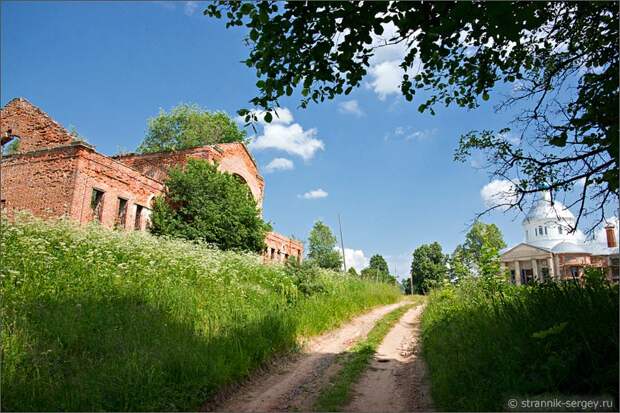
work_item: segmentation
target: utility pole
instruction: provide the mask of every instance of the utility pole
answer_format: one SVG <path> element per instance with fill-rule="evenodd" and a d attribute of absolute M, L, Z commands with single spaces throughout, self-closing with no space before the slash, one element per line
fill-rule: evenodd
<path fill-rule="evenodd" d="M 413 291 L 413 273 L 410 268 L 410 290 L 412 296 L 414 292 Z"/>
<path fill-rule="evenodd" d="M 346 273 L 347 270 L 346 265 L 345 251 L 344 247 L 344 243 L 343 239 L 341 221 L 340 214 L 338 214 L 339 227 L 341 243 L 341 246 L 343 261 L 344 272 Z"/>

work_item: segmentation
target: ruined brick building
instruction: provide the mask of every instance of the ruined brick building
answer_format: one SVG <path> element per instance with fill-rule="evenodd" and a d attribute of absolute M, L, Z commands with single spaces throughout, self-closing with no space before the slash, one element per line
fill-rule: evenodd
<path fill-rule="evenodd" d="M 106 227 L 129 231 L 146 229 L 153 198 L 163 192 L 167 171 L 171 166 L 182 165 L 190 158 L 199 158 L 219 163 L 219 170 L 233 174 L 248 186 L 258 205 L 262 208 L 264 181 L 253 158 L 243 143 L 233 143 L 204 146 L 181 151 L 144 154 L 130 154 L 110 157 L 99 153 L 92 146 L 78 140 L 44 112 L 23 98 L 15 98 L 0 110 L 0 137 L 2 146 L 19 139 L 19 150 L 15 153 L 3 156 L 0 166 L 1 181 L 0 196 L 0 207 L 10 215 L 19 210 L 28 210 L 36 216 L 47 218 L 66 216 L 81 223 L 97 221 Z M 274 232 L 269 232 L 265 241 L 267 247 L 263 255 L 265 262 L 281 262 L 292 256 L 301 261 L 303 254 L 303 243 Z"/>

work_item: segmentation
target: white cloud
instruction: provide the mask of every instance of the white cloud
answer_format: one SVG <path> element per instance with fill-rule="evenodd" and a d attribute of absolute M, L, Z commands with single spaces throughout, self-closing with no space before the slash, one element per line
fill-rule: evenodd
<path fill-rule="evenodd" d="M 339 103 L 339 111 L 342 113 L 349 114 L 353 114 L 359 117 L 363 116 L 365 114 L 364 113 L 359 106 L 359 104 L 357 100 L 348 100 L 350 101 L 346 101 Z"/>
<path fill-rule="evenodd" d="M 254 150 L 275 149 L 299 156 L 305 160 L 311 159 L 317 151 L 324 149 L 324 144 L 321 140 L 316 139 L 317 129 L 313 128 L 305 131 L 299 124 L 295 123 L 290 125 L 277 124 L 265 124 L 262 134 L 250 143 L 249 147 Z"/>
<path fill-rule="evenodd" d="M 400 85 L 402 80 L 403 70 L 398 66 L 400 62 L 395 60 L 391 61 L 387 61 L 374 65 L 369 68 L 369 73 L 373 79 L 370 81 L 370 85 L 373 90 L 378 96 L 380 100 L 384 101 L 389 94 L 398 94 L 401 92 Z"/>
<path fill-rule="evenodd" d="M 429 139 L 433 137 L 437 134 L 438 130 L 435 128 L 432 129 L 416 130 L 406 135 L 405 140 L 425 140 Z"/>
<path fill-rule="evenodd" d="M 197 10 L 199 6 L 197 1 L 186 1 L 184 7 L 184 13 L 189 16 L 193 15 L 196 10 Z"/>
<path fill-rule="evenodd" d="M 268 123 L 264 121 L 265 111 L 252 110 L 251 113 L 257 115 L 258 123 L 263 129 L 262 134 L 256 137 L 251 138 L 249 147 L 253 150 L 277 149 L 295 155 L 299 156 L 305 160 L 311 159 L 317 151 L 324 149 L 324 142 L 316 138 L 317 132 L 316 128 L 305 130 L 299 123 L 293 123 L 294 118 L 289 108 L 277 108 L 272 114 L 272 121 Z M 236 119 L 239 123 L 245 123 L 245 118 L 239 115 Z"/>
<path fill-rule="evenodd" d="M 369 265 L 369 259 L 365 255 L 364 251 L 360 250 L 356 250 L 348 248 L 345 248 L 345 258 L 347 270 L 352 267 L 355 268 L 358 273 Z M 340 248 L 336 247 L 336 248 L 342 257 L 342 251 Z"/>
<path fill-rule="evenodd" d="M 265 171 L 269 173 L 276 171 L 281 171 L 290 170 L 294 169 L 294 164 L 291 160 L 284 158 L 274 158 L 270 163 L 265 166 Z"/>
<path fill-rule="evenodd" d="M 398 28 L 391 22 L 382 24 L 384 31 L 381 36 L 372 35 L 372 44 L 375 48 L 374 53 L 370 61 L 370 66 L 368 72 L 371 79 L 368 85 L 378 96 L 380 100 L 385 100 L 387 96 L 393 94 L 397 95 L 401 93 L 400 85 L 402 81 L 402 77 L 405 71 L 399 66 L 408 52 L 410 47 L 415 47 L 415 44 L 407 45 L 404 40 L 396 44 L 390 44 L 390 40 L 399 36 Z M 415 76 L 422 66 L 421 61 L 415 57 L 412 68 L 406 71 L 410 76 Z"/>
<path fill-rule="evenodd" d="M 437 135 L 438 129 L 436 128 L 417 130 L 410 126 L 400 126 L 395 128 L 392 134 L 388 134 L 385 136 L 385 140 L 388 140 L 390 136 L 402 138 L 406 141 L 420 141 L 430 139 Z"/>
<path fill-rule="evenodd" d="M 489 208 L 508 203 L 516 202 L 515 186 L 509 180 L 493 180 L 482 188 L 480 192 L 481 197 L 486 207 Z M 507 209 L 508 206 L 504 206 L 503 209 Z"/>
<path fill-rule="evenodd" d="M 300 198 L 307 199 L 317 199 L 324 198 L 328 196 L 328 192 L 324 191 L 323 189 L 319 188 L 320 189 L 312 190 L 307 192 L 302 195 L 299 195 Z"/>

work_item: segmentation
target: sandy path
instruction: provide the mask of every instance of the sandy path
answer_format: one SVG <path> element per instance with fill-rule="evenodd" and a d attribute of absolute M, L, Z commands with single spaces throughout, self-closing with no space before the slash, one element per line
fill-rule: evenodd
<path fill-rule="evenodd" d="M 313 339 L 308 342 L 301 353 L 292 359 L 286 360 L 278 367 L 258 376 L 235 392 L 232 397 L 215 408 L 216 411 L 239 412 L 298 411 L 309 411 L 320 389 L 339 369 L 339 364 L 335 363 L 337 355 L 345 351 L 361 338 L 365 337 L 379 319 L 396 308 L 407 303 L 402 302 L 377 308 L 352 320 L 340 328 Z"/>
<path fill-rule="evenodd" d="M 426 366 L 420 354 L 419 337 L 419 324 L 424 305 L 420 305 L 409 310 L 388 333 L 379 347 L 374 359 L 359 381 L 353 388 L 353 399 L 344 410 L 350 412 L 393 412 L 428 411 L 433 409 L 428 382 Z"/>

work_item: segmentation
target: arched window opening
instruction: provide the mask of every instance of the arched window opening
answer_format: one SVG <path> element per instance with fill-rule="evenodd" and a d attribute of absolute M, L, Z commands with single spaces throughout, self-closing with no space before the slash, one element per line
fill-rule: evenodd
<path fill-rule="evenodd" d="M 9 135 L 7 140 L 3 138 L 2 151 L 2 156 L 7 156 L 15 154 L 19 152 L 20 150 L 21 139 L 17 136 L 13 135 Z"/>
<path fill-rule="evenodd" d="M 246 179 L 242 176 L 236 173 L 233 173 L 233 175 L 239 182 L 243 184 L 248 185 Z"/>

